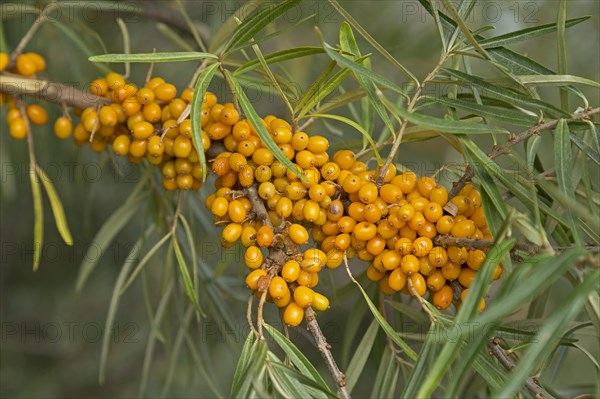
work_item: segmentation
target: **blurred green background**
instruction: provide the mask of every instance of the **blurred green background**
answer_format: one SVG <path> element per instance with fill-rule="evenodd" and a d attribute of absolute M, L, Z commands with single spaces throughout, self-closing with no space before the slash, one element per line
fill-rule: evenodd
<path fill-rule="evenodd" d="M 52 178 L 63 202 L 76 245 L 70 248 L 63 244 L 56 230 L 49 204 L 45 199 L 45 240 L 39 272 L 31 272 L 33 216 L 26 144 L 8 138 L 6 123 L 2 123 L 0 163 L 1 313 L 0 397 L 130 397 L 138 395 L 147 340 L 151 331 L 141 283 L 138 279 L 122 299 L 114 326 L 103 325 L 116 277 L 129 251 L 151 219 L 149 207 L 142 208 L 108 248 L 97 248 L 95 256 L 103 256 L 82 293 L 76 294 L 74 289 L 78 268 L 89 247 L 95 247 L 94 236 L 109 216 L 123 203 L 140 178 L 137 168 L 76 146 L 71 140 L 58 141 L 47 126 L 34 128 L 37 160 Z M 115 18 L 120 15 L 128 25 L 132 52 L 182 50 L 157 27 L 158 22 L 169 24 L 193 47 L 193 41 L 174 2 L 124 2 L 120 12 L 98 11 L 90 1 L 84 9 L 63 5 L 54 19 L 44 24 L 26 49 L 44 54 L 49 66 L 43 77 L 81 86 L 104 73 L 86 60 L 88 55 L 123 51 L 122 37 Z M 209 306 L 206 317 L 190 328 L 208 375 L 222 395 L 227 393 L 241 346 L 248 331 L 245 316 L 244 269 L 239 247 L 222 252 L 217 248 L 219 232 L 202 205 L 212 186 L 208 183 L 197 193 L 185 193 L 184 210 L 197 228 L 200 253 L 211 267 L 224 260 L 219 279 L 219 294 L 236 328 L 229 332 Z M 422 79 L 437 61 L 440 47 L 433 19 L 414 1 L 346 1 L 343 6 L 404 65 Z M 146 397 L 214 397 L 184 342 L 176 351 L 176 336 L 182 312 L 170 311 L 163 331 L 168 344 L 157 343 L 149 374 Z M 468 22 L 472 29 L 493 24 L 497 29 L 485 33 L 489 36 L 555 21 L 558 1 L 480 1 Z M 308 1 L 268 29 L 283 28 L 315 13 L 314 17 L 260 46 L 264 53 L 296 46 L 320 45 L 314 27 L 319 26 L 326 42 L 334 46 L 342 19 L 327 2 Z M 567 31 L 569 73 L 599 81 L 600 1 L 568 2 L 568 18 L 590 14 L 593 18 Z M 332 295 L 332 308 L 319 318 L 343 370 L 347 366 L 354 344 L 343 340 L 350 314 L 363 306 L 356 296 L 342 298 Z M 461 162 L 458 154 L 439 140 L 403 145 L 399 161 L 423 174 L 431 174 L 446 162 Z M 207 43 L 225 20 L 240 6 L 240 2 L 183 1 L 185 7 Z M 33 22 L 33 15 L 20 12 L 21 3 L 12 7 L 2 4 L 3 36 L 10 52 Z M 305 90 L 328 62 L 325 55 L 285 63 L 285 69 L 274 68 Z M 556 71 L 557 65 L 555 34 L 549 34 L 511 47 Z M 165 262 L 166 251 L 161 250 L 146 267 L 150 302 L 155 309 L 161 297 L 163 270 L 177 265 Z M 153 72 L 183 88 L 192 76 L 194 63 L 158 64 Z M 566 357 L 569 372 L 555 377 L 575 385 L 593 380 L 594 370 L 579 357 Z M 311 131 L 326 134 L 335 145 L 348 146 L 347 139 L 361 143 L 359 134 L 336 125 L 316 124 Z M 255 105 L 261 114 L 285 115 L 285 110 L 275 93 L 254 93 Z M 113 329 L 105 385 L 98 385 L 101 333 L 106 328 Z M 374 69 L 403 84 L 406 79 L 359 37 L 363 53 L 371 52 Z M 292 332 L 292 338 L 327 376 L 310 337 L 301 329 Z M 319 288 L 326 293 L 349 282 L 340 269 L 323 276 Z M 356 397 L 369 395 L 375 364 L 364 373 L 354 392 Z M 141 84 L 148 65 L 135 64 L 132 68 L 132 81 Z M 593 106 L 600 103 L 599 91 L 582 88 Z M 221 81 L 217 78 L 211 88 L 224 100 L 228 97 Z M 142 15 L 121 12 L 133 3 L 146 7 Z M 552 101 L 558 101 L 557 89 L 544 89 L 541 93 Z M 60 107 L 51 104 L 47 108 L 53 117 L 59 115 Z M 173 308 L 181 310 L 186 301 L 182 294 Z M 267 316 L 273 323 L 278 319 L 273 311 Z M 359 331 L 364 331 L 370 320 L 365 318 Z M 26 2 L 30 6 L 39 7 L 44 3 Z M 455 176 L 447 173 L 445 185 Z M 122 71 L 122 65 L 111 65 L 117 71 Z M 347 88 L 353 87 L 351 79 L 347 79 Z"/>

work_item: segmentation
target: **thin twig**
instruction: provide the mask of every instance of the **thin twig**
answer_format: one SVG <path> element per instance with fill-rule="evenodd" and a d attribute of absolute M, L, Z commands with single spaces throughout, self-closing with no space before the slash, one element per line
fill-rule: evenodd
<path fill-rule="evenodd" d="M 434 244 L 445 247 L 451 246 L 455 246 L 466 247 L 472 249 L 479 249 L 488 248 L 494 245 L 494 240 L 475 239 L 463 238 L 454 237 L 450 235 L 437 235 L 433 240 Z"/>
<path fill-rule="evenodd" d="M 377 177 L 376 182 L 377 186 L 381 186 L 384 178 L 390 165 L 393 161 L 401 143 L 404 132 L 408 125 L 408 120 L 405 119 L 401 125 L 391 149 L 386 160 Z M 421 95 L 424 86 L 433 79 L 447 59 L 449 53 L 444 53 L 434 68 L 426 77 L 416 89 L 414 94 L 410 102 L 407 107 L 407 112 L 412 112 Z"/>
<path fill-rule="evenodd" d="M 254 326 L 254 324 L 252 318 L 252 307 L 254 300 L 254 293 L 250 293 L 248 301 L 247 310 L 247 315 L 246 313 L 248 323 L 252 331 L 255 335 L 256 336 L 258 336 L 258 332 Z"/>
<path fill-rule="evenodd" d="M 342 399 L 350 399 L 351 397 L 346 387 L 345 376 L 340 370 L 331 352 L 331 345 L 327 343 L 326 339 L 321 330 L 314 313 L 313 309 L 310 306 L 305 309 L 305 317 L 307 326 L 314 338 L 317 348 L 326 364 L 334 380 L 338 387 L 338 396 Z"/>
<path fill-rule="evenodd" d="M 0 92 L 12 96 L 27 96 L 62 105 L 63 104 L 80 109 L 84 109 L 88 107 L 107 105 L 111 103 L 108 98 L 97 96 L 89 92 L 80 90 L 74 87 L 51 81 L 38 79 L 28 78 L 18 75 L 3 72 L 0 76 Z"/>
<path fill-rule="evenodd" d="M 465 185 L 471 182 L 474 175 L 474 170 L 472 165 L 468 165 L 465 170 L 463 175 L 458 181 L 453 183 L 452 189 L 448 192 L 448 201 L 455 197 L 462 189 Z"/>
<path fill-rule="evenodd" d="M 408 288 L 412 295 L 417 298 L 417 300 L 421 306 L 422 308 L 427 314 L 432 324 L 438 323 L 437 322 L 437 318 L 431 311 L 425 302 L 426 302 L 423 298 L 416 290 L 413 283 L 411 278 L 407 279 Z"/>
<path fill-rule="evenodd" d="M 510 372 L 512 370 L 516 367 L 515 362 L 511 359 L 509 354 L 501 347 L 499 339 L 494 337 L 489 340 L 487 344 L 490 355 L 494 356 L 505 369 Z M 553 396 L 546 391 L 539 383 L 538 379 L 530 376 L 525 383 L 525 388 L 528 390 L 538 398 L 546 398 L 553 399 Z M 453 290 L 455 300 L 460 300 L 463 287 L 456 281 L 451 281 L 450 284 Z"/>
<path fill-rule="evenodd" d="M 535 134 L 539 134 L 543 131 L 554 129 L 562 119 L 566 122 L 572 122 L 589 120 L 591 116 L 600 113 L 600 107 L 592 109 L 589 109 L 583 112 L 577 112 L 571 115 L 573 116 L 567 119 L 563 118 L 540 124 L 525 131 L 517 135 L 513 135 L 505 145 L 501 146 L 495 146 L 488 155 L 491 160 L 502 154 L 510 152 L 510 147 L 527 139 Z"/>
<path fill-rule="evenodd" d="M 11 54 L 9 64 L 7 69 L 12 68 L 15 64 L 17 58 L 23 51 L 26 46 L 40 27 L 45 20 L 47 15 L 48 15 L 47 8 L 53 5 L 52 3 L 45 7 L 30 27 L 19 43 L 15 49 Z"/>
<path fill-rule="evenodd" d="M 504 368 L 508 371 L 510 371 L 516 367 L 514 362 L 507 351 L 503 349 L 498 338 L 494 337 L 488 341 L 488 345 L 487 346 L 490 354 L 495 357 Z M 551 394 L 546 391 L 540 384 L 539 380 L 534 377 L 528 377 L 525 383 L 525 388 L 538 398 L 554 398 Z"/>

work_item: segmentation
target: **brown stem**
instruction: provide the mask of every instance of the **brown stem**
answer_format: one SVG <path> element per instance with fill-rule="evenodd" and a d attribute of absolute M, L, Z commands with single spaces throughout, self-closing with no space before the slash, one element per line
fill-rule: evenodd
<path fill-rule="evenodd" d="M 426 302 L 422 296 L 417 292 L 415 288 L 411 278 L 407 279 L 408 288 L 412 295 L 417 298 L 417 300 L 422 308 L 427 314 L 432 324 L 433 324 L 437 323 L 437 319 L 436 317 L 431 311 L 425 302 Z"/>
<path fill-rule="evenodd" d="M 0 76 L 0 92 L 12 96 L 27 96 L 37 98 L 45 101 L 62 105 L 63 104 L 79 109 L 110 104 L 110 100 L 106 98 L 95 95 L 89 92 L 80 90 L 72 86 L 68 86 L 60 83 L 40 79 L 26 78 L 21 76 L 3 72 Z"/>
<path fill-rule="evenodd" d="M 509 372 L 516 367 L 516 365 L 510 356 L 508 352 L 501 347 L 499 339 L 494 337 L 488 341 L 487 345 L 490 355 L 494 356 L 505 369 Z M 536 396 L 538 398 L 553 398 L 553 396 L 546 391 L 539 383 L 538 378 L 530 377 L 526 380 L 525 385 L 526 389 Z M 453 290 L 455 300 L 459 301 L 463 290 L 462 286 L 456 281 L 451 281 L 450 284 Z"/>
<path fill-rule="evenodd" d="M 433 240 L 434 244 L 445 247 L 454 246 L 467 247 L 471 249 L 480 249 L 487 248 L 493 246 L 494 242 L 493 240 L 474 239 L 464 238 L 460 238 L 454 237 L 450 235 L 437 235 Z"/>
<path fill-rule="evenodd" d="M 305 317 L 307 326 L 314 338 L 317 348 L 326 364 L 338 388 L 338 396 L 342 399 L 350 399 L 351 397 L 346 387 L 345 376 L 340 370 L 331 352 L 331 345 L 328 344 L 321 330 L 314 313 L 313 309 L 309 306 L 305 311 Z"/>
<path fill-rule="evenodd" d="M 495 357 L 504 368 L 508 371 L 510 371 L 516 367 L 514 362 L 507 351 L 503 349 L 498 338 L 495 337 L 490 339 L 487 346 L 490 354 Z M 553 398 L 553 396 L 544 389 L 540 384 L 537 378 L 530 377 L 525 381 L 525 386 L 527 390 L 534 394 L 536 398 Z"/>
<path fill-rule="evenodd" d="M 456 196 L 462 189 L 465 185 L 471 182 L 474 175 L 474 170 L 472 165 L 468 165 L 465 170 L 463 175 L 457 182 L 453 183 L 452 189 L 448 192 L 448 200 L 450 200 Z"/>
<path fill-rule="evenodd" d="M 493 159 L 502 154 L 510 152 L 510 147 L 525 140 L 535 134 L 539 134 L 543 131 L 553 129 L 556 127 L 561 120 L 565 120 L 565 122 L 572 122 L 589 120 L 591 116 L 600 113 L 600 107 L 597 108 L 589 109 L 583 112 L 574 113 L 571 118 L 566 119 L 562 118 L 538 125 L 527 130 L 517 135 L 513 135 L 504 146 L 494 146 L 490 154 L 488 154 L 489 158 Z"/>

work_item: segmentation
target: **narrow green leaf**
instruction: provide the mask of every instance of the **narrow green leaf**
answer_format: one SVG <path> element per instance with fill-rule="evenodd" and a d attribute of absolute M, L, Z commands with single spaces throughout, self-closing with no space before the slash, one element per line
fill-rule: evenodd
<path fill-rule="evenodd" d="M 206 181 L 208 167 L 207 166 L 205 151 L 204 151 L 202 138 L 201 113 L 202 106 L 205 94 L 212 79 L 216 71 L 220 64 L 212 64 L 204 69 L 199 76 L 195 84 L 192 100 L 191 111 L 190 115 L 192 128 L 192 139 L 199 157 L 199 160 L 202 172 L 202 182 Z"/>
<path fill-rule="evenodd" d="M 478 52 L 485 58 L 488 59 L 489 57 L 485 49 L 482 48 L 478 42 L 478 41 L 473 35 L 471 31 L 452 3 L 448 0 L 442 0 L 442 2 L 458 26 L 467 40 L 473 47 Z"/>
<path fill-rule="evenodd" d="M 426 315 L 419 309 L 414 308 L 414 307 L 407 304 L 395 301 L 389 300 L 385 300 L 390 306 L 409 318 L 414 321 L 421 325 L 426 325 L 430 323 L 430 321 Z"/>
<path fill-rule="evenodd" d="M 477 311 L 480 302 L 492 279 L 493 272 L 498 261 L 504 258 L 514 244 L 516 240 L 506 240 L 497 243 L 492 247 L 469 289 L 469 294 L 463 303 L 455 319 L 454 323 L 462 330 L 461 326 L 463 326 L 473 318 Z M 420 386 L 416 397 L 430 397 L 435 390 L 439 385 L 444 375 L 448 370 L 452 364 L 463 343 L 463 338 L 448 341 L 443 347 L 432 368 L 430 368 L 427 376 Z M 467 334 L 464 330 L 462 334 Z M 508 228 L 507 224 L 504 229 Z"/>
<path fill-rule="evenodd" d="M 454 108 L 458 108 L 486 118 L 493 119 L 506 123 L 521 126 L 525 126 L 529 127 L 536 124 L 538 122 L 538 118 L 534 116 L 530 116 L 525 113 L 506 108 L 487 105 L 483 105 L 470 101 L 446 97 L 436 97 L 424 96 L 421 103 L 428 101 L 434 103 L 439 103 Z"/>
<path fill-rule="evenodd" d="M 471 140 L 464 139 L 461 140 L 465 147 L 473 156 L 476 165 L 484 169 L 492 176 L 496 178 L 509 189 L 511 193 L 524 203 L 534 206 L 535 202 L 535 199 L 531 198 L 531 192 L 505 170 L 500 167 L 496 162 L 490 161 L 489 157 Z M 540 201 L 539 206 L 541 211 L 564 226 L 568 226 L 568 222 L 554 211 L 547 205 L 541 202 Z"/>
<path fill-rule="evenodd" d="M 325 398 L 336 399 L 339 397 L 332 393 L 329 389 L 325 390 L 308 377 L 304 375 L 299 373 L 295 370 L 288 367 L 280 362 L 275 362 L 270 364 L 283 375 L 284 374 L 288 376 L 292 380 L 291 382 L 297 387 L 301 387 L 305 390 L 308 390 L 312 391 L 310 396 L 320 398 Z M 293 397 L 299 397 L 297 396 L 290 396 Z M 299 396 L 302 397 L 307 397 L 305 396 Z"/>
<path fill-rule="evenodd" d="M 98 231 L 92 241 L 93 245 L 90 245 L 80 267 L 76 282 L 76 287 L 75 289 L 77 293 L 81 292 L 90 275 L 100 259 L 99 252 L 106 252 L 106 250 L 114 238 L 131 219 L 135 213 L 139 211 L 141 206 L 146 202 L 147 196 L 138 194 L 136 189 L 125 203 L 110 216 Z"/>
<path fill-rule="evenodd" d="M 56 226 L 64 242 L 69 246 L 73 245 L 73 240 L 70 232 L 62 203 L 51 181 L 40 166 L 36 164 L 36 172 L 42 182 L 48 196 L 54 216 Z"/>
<path fill-rule="evenodd" d="M 181 0 L 176 0 L 176 4 L 187 26 L 189 31 L 193 36 L 195 41 L 198 46 L 202 51 L 206 51 L 206 47 L 202 39 L 199 34 L 197 26 L 195 25 Z"/>
<path fill-rule="evenodd" d="M 242 22 L 233 32 L 228 42 L 222 51 L 222 54 L 227 54 L 229 50 L 233 49 L 240 44 L 248 42 L 258 34 L 262 30 L 285 12 L 293 7 L 297 6 L 300 2 L 300 0 L 287 0 L 274 6 L 271 4 L 270 6 L 259 9 Z"/>
<path fill-rule="evenodd" d="M 151 365 L 157 338 L 159 337 L 158 332 L 152 329 L 149 335 L 146 346 L 142 367 L 139 391 L 139 396 L 144 398 Z M 162 295 L 153 318 L 155 323 L 157 326 L 161 324 L 174 288 L 174 281 L 171 280 Z"/>
<path fill-rule="evenodd" d="M 297 175 L 303 178 L 303 174 L 300 173 L 296 167 L 283 153 L 277 145 L 263 124 L 259 116 L 235 77 L 229 71 L 225 70 L 225 74 L 232 85 L 241 107 L 249 121 L 256 130 L 264 145 L 272 152 L 276 159 L 282 163 L 287 168 Z"/>
<path fill-rule="evenodd" d="M 484 48 L 495 48 L 522 41 L 525 41 L 535 37 L 553 32 L 557 30 L 557 23 L 540 25 L 511 32 L 501 35 L 479 41 L 479 45 Z M 574 26 L 589 19 L 592 16 L 585 16 L 576 18 L 565 21 L 565 26 L 570 27 Z M 473 48 L 472 46 L 468 46 L 463 50 L 469 50 Z"/>
<path fill-rule="evenodd" d="M 245 341 L 241 352 L 239 358 L 233 378 L 232 387 L 235 387 L 239 385 L 247 368 L 251 361 L 252 357 L 252 350 L 254 346 L 255 338 L 254 334 L 251 330 Z"/>
<path fill-rule="evenodd" d="M 252 48 L 256 55 L 261 65 L 263 70 L 266 74 L 270 82 L 275 88 L 284 102 L 291 116 L 293 116 L 293 108 L 288 98 L 282 89 L 278 81 L 273 73 L 270 68 L 264 57 L 260 48 L 253 38 L 249 41 L 252 43 Z"/>
<path fill-rule="evenodd" d="M 362 287 L 357 281 L 353 279 L 353 281 L 357 286 L 361 292 L 371 312 L 388 337 L 402 349 L 410 359 L 415 360 L 417 359 L 417 354 L 398 334 L 381 314 L 371 300 L 368 295 Z M 347 273 L 350 273 L 349 269 Z"/>
<path fill-rule="evenodd" d="M 326 53 L 341 66 L 349 68 L 354 73 L 361 76 L 402 95 L 405 94 L 401 87 L 383 76 L 366 68 L 356 61 L 350 59 L 340 54 L 331 46 L 324 42 L 323 47 Z"/>
<path fill-rule="evenodd" d="M 264 55 L 265 62 L 269 65 L 285 61 L 299 58 L 319 54 L 323 54 L 324 52 L 323 48 L 312 46 L 305 46 L 277 51 L 269 54 Z M 238 75 L 252 71 L 256 69 L 260 66 L 260 59 L 255 59 L 250 61 L 249 61 L 236 69 L 233 73 L 234 75 Z"/>
<path fill-rule="evenodd" d="M 346 386 L 349 392 L 351 393 L 361 374 L 365 366 L 370 354 L 378 332 L 379 324 L 374 320 L 373 320 L 361 340 L 347 369 L 346 378 Z"/>
<path fill-rule="evenodd" d="M 557 30 L 557 46 L 558 68 L 558 73 L 562 75 L 567 75 L 567 50 L 565 36 L 566 28 L 567 0 L 559 0 L 558 7 L 557 24 L 556 22 Z M 564 109 L 570 109 L 569 103 L 569 99 L 567 91 L 561 88 L 560 90 L 561 106 Z"/>
<path fill-rule="evenodd" d="M 322 82 L 317 82 L 309 89 L 312 97 L 303 97 L 300 102 L 296 107 L 297 110 L 299 104 L 303 104 L 298 113 L 296 118 L 302 118 L 312 109 L 320 103 L 334 90 L 338 89 L 343 80 L 351 73 L 350 69 L 344 67 L 321 85 Z M 329 102 L 325 102 L 325 107 Z M 306 93 L 308 96 L 309 92 Z"/>
<path fill-rule="evenodd" d="M 209 52 L 218 53 L 218 49 L 222 46 L 224 42 L 239 25 L 237 21 L 242 21 L 252 15 L 254 11 L 263 0 L 251 0 L 240 4 L 240 6 L 236 8 L 235 12 L 228 17 L 227 20 L 222 23 L 216 33 L 212 37 L 212 39 L 209 45 Z"/>
<path fill-rule="evenodd" d="M 40 185 L 35 173 L 35 170 L 30 170 L 30 178 L 31 182 L 34 216 L 33 255 L 33 271 L 38 271 L 42 251 L 44 223 L 42 195 Z"/>
<path fill-rule="evenodd" d="M 405 67 L 390 54 L 385 47 L 378 43 L 349 13 L 335 0 L 329 0 L 329 2 L 346 20 L 349 24 L 361 34 L 371 45 L 404 74 L 416 84 L 418 85 L 419 83 L 418 79 Z"/>
<path fill-rule="evenodd" d="M 495 397 L 510 397 L 517 392 L 524 382 L 530 376 L 535 365 L 539 360 L 547 355 L 552 351 L 571 321 L 576 318 L 590 293 L 597 289 L 598 284 L 600 277 L 600 270 L 595 270 L 591 275 L 574 289 L 572 293 L 568 296 L 546 321 L 543 327 L 539 331 L 534 341 L 519 360 L 519 362 L 504 387 L 493 395 Z"/>
<path fill-rule="evenodd" d="M 171 232 L 169 232 L 158 241 L 153 247 L 146 251 L 144 257 L 140 261 L 125 283 L 124 283 L 120 293 L 122 296 L 126 290 L 135 280 L 140 272 L 144 269 L 143 268 L 157 251 L 164 245 L 171 236 Z"/>
<path fill-rule="evenodd" d="M 264 371 L 264 365 L 268 350 L 265 340 L 257 340 L 253 346 L 253 350 L 251 355 L 251 359 L 245 370 L 243 370 L 239 383 L 232 386 L 230 398 L 245 398 L 249 397 L 250 391 L 254 383 L 260 381 L 260 378 L 258 378 L 259 372 Z"/>
<path fill-rule="evenodd" d="M 323 392 L 319 387 L 315 387 L 315 383 L 300 374 L 296 370 L 289 367 L 277 359 L 277 361 L 270 362 L 270 373 L 278 378 L 279 382 L 291 393 L 283 397 L 304 398 L 314 397 L 320 399 L 325 399 L 329 398 L 334 399 L 338 398 L 332 392 Z M 271 352 L 270 354 L 275 357 Z"/>
<path fill-rule="evenodd" d="M 172 62 L 195 61 L 208 58 L 217 60 L 219 58 L 215 55 L 210 53 L 200 52 L 157 52 L 155 53 L 116 54 L 108 54 L 92 56 L 88 58 L 89 61 L 94 62 L 123 63 L 121 62 L 140 63 L 151 63 Z"/>
<path fill-rule="evenodd" d="M 597 88 L 600 88 L 600 83 L 592 80 L 577 76 L 571 75 L 520 75 L 516 77 L 525 85 L 540 86 L 547 86 L 551 87 L 562 86 L 573 84 L 581 84 Z"/>
<path fill-rule="evenodd" d="M 574 248 L 557 255 L 539 254 L 529 258 L 524 262 L 520 264 L 518 268 L 503 281 L 493 301 L 481 315 L 477 321 L 482 326 L 498 321 L 514 312 L 540 294 L 565 273 L 584 252 L 580 249 Z M 517 269 L 521 272 L 516 273 Z"/>
<path fill-rule="evenodd" d="M 200 307 L 194 286 L 193 282 L 189 273 L 188 268 L 178 243 L 176 237 L 173 237 L 172 242 L 175 254 L 180 271 L 183 282 L 184 288 L 186 295 L 189 299 L 199 314 L 200 310 L 201 312 Z"/>
<path fill-rule="evenodd" d="M 460 81 L 478 88 L 487 93 L 494 98 L 511 104 L 511 103 L 542 110 L 554 116 L 560 116 L 569 117 L 570 115 L 566 112 L 552 105 L 536 99 L 525 96 L 524 94 L 511 89 L 490 84 L 489 82 L 482 78 L 473 75 L 469 75 L 461 71 L 450 69 L 444 69 L 444 71 Z"/>
<path fill-rule="evenodd" d="M 293 343 L 276 329 L 268 324 L 264 324 L 264 326 L 267 331 L 290 359 L 295 366 L 305 375 L 316 382 L 322 389 L 329 390 L 328 386 L 319 373 L 312 364 Z"/>
<path fill-rule="evenodd" d="M 373 389 L 370 396 L 372 398 L 388 398 L 395 397 L 394 393 L 399 372 L 399 367 L 394 355 L 388 345 L 385 350 L 381 359 L 373 385 Z"/>
<path fill-rule="evenodd" d="M 440 38 L 444 52 L 447 52 L 447 45 L 444 31 L 437 8 L 434 3 L 433 0 L 428 0 L 430 5 L 431 13 L 433 15 L 437 30 L 438 30 L 438 34 Z"/>
<path fill-rule="evenodd" d="M 356 122 L 350 119 L 345 117 L 332 114 L 319 114 L 310 114 L 305 117 L 308 118 L 323 118 L 336 120 L 344 123 L 354 128 L 360 132 L 367 140 L 371 146 L 379 164 L 383 163 L 375 143 L 367 131 L 366 131 Z"/>
<path fill-rule="evenodd" d="M 417 125 L 441 132 L 453 134 L 491 134 L 495 133 L 502 134 L 506 134 L 510 133 L 506 129 L 490 125 L 445 119 L 438 118 L 426 115 L 408 111 L 399 105 L 396 109 L 399 115 L 404 118 Z"/>
<path fill-rule="evenodd" d="M 117 22 L 122 34 L 123 38 L 123 46 L 124 50 L 123 50 L 125 54 L 130 54 L 130 38 L 129 33 L 127 27 L 125 23 L 121 18 L 117 18 Z M 124 76 L 129 78 L 130 74 L 130 62 L 125 62 L 125 71 Z"/>
<path fill-rule="evenodd" d="M 428 373 L 433 361 L 439 352 L 439 345 L 440 347 L 439 337 L 442 336 L 443 328 L 438 322 L 431 325 L 424 343 L 421 349 L 416 363 L 405 385 L 400 397 L 405 398 L 415 398 L 419 389 Z"/>
<path fill-rule="evenodd" d="M 572 156 L 570 134 L 568 126 L 564 119 L 561 119 L 558 124 L 555 130 L 554 144 L 555 162 L 555 172 L 557 176 L 558 186 L 565 196 L 571 198 L 575 198 L 574 187 L 572 178 L 573 172 L 573 161 Z M 578 224 L 570 209 L 565 209 L 567 218 L 570 223 L 572 233 L 577 244 L 582 246 L 583 244 Z"/>
<path fill-rule="evenodd" d="M 305 114 L 313 107 L 306 107 L 307 102 L 317 93 L 319 92 L 326 81 L 328 77 L 335 68 L 336 64 L 334 61 L 331 61 L 323 71 L 314 81 L 312 85 L 304 92 L 302 96 L 296 104 L 294 108 L 294 113 L 298 113 L 302 109 L 306 109 Z M 319 102 L 318 100 L 315 104 Z"/>
<path fill-rule="evenodd" d="M 139 256 L 144 238 L 151 232 L 154 227 L 150 226 L 136 242 L 128 254 L 121 268 L 114 286 L 106 319 L 102 340 L 99 370 L 99 384 L 103 385 L 105 381 L 107 360 L 110 342 L 113 332 L 113 326 L 119 303 L 121 289 L 130 271 L 135 264 Z"/>
<path fill-rule="evenodd" d="M 391 134 L 395 137 L 394 127 L 392 121 L 389 116 L 381 99 L 378 94 L 378 90 L 374 82 L 358 74 L 354 74 L 356 79 L 367 95 L 368 103 L 378 114 L 381 118 Z M 355 59 L 361 58 L 361 54 L 350 25 L 344 22 L 340 29 L 340 45 L 342 50 L 351 54 L 353 54 Z M 361 63 L 369 70 L 371 70 L 371 65 L 368 58 L 365 58 Z M 351 56 L 346 56 L 350 59 L 353 59 Z"/>

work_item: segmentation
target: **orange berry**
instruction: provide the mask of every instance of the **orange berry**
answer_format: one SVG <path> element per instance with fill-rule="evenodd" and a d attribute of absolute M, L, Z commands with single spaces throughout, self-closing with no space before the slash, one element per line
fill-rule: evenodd
<path fill-rule="evenodd" d="M 48 115 L 45 109 L 39 105 L 35 104 L 31 104 L 27 107 L 26 112 L 29 119 L 33 124 L 39 125 L 43 125 L 47 123 L 48 119 Z"/>
<path fill-rule="evenodd" d="M 259 246 L 263 247 L 267 247 L 271 245 L 273 241 L 273 232 L 272 230 L 269 226 L 265 225 L 258 229 L 257 234 L 256 241 Z"/>

